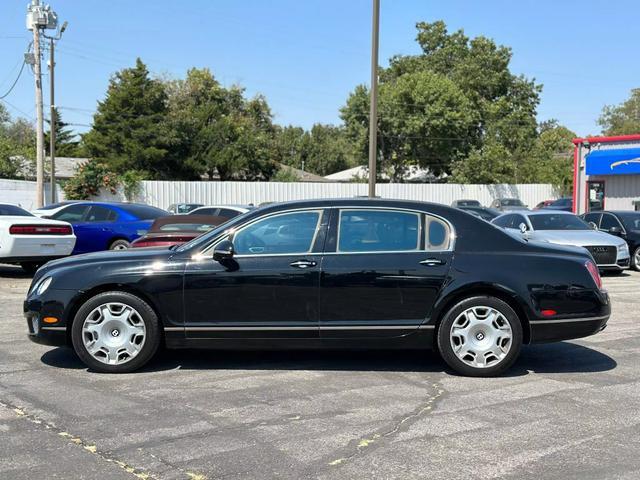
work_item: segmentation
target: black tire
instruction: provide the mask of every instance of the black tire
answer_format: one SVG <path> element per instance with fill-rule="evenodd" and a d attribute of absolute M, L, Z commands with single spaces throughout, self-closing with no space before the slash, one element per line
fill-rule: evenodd
<path fill-rule="evenodd" d="M 640 271 L 640 263 L 635 260 L 640 256 L 640 246 L 638 246 L 633 252 L 631 258 L 631 268 L 637 271 Z"/>
<path fill-rule="evenodd" d="M 109 246 L 109 250 L 122 250 L 130 248 L 131 244 L 127 240 L 123 239 L 117 239 L 112 242 Z"/>
<path fill-rule="evenodd" d="M 151 360 L 156 353 L 161 343 L 161 332 L 159 319 L 154 311 L 145 301 L 130 293 L 117 291 L 112 291 L 99 294 L 86 301 L 79 309 L 75 316 L 71 329 L 71 338 L 74 350 L 82 361 L 92 370 L 104 373 L 126 373 L 134 371 L 142 367 Z M 112 365 L 103 362 L 93 357 L 87 350 L 84 344 L 82 332 L 84 321 L 95 308 L 106 303 L 119 303 L 127 305 L 135 309 L 144 323 L 145 329 L 145 339 L 141 349 L 137 355 L 124 363 Z"/>
<path fill-rule="evenodd" d="M 22 268 L 27 274 L 31 275 L 35 274 L 35 273 L 42 264 L 43 263 L 33 262 L 22 262 L 20 264 Z"/>
<path fill-rule="evenodd" d="M 460 374 L 473 377 L 487 377 L 498 376 L 511 367 L 519 355 L 522 346 L 523 338 L 522 323 L 513 309 L 505 302 L 497 298 L 489 296 L 476 296 L 460 301 L 445 314 L 439 326 L 437 333 L 437 346 L 442 357 L 449 367 Z M 457 356 L 452 345 L 451 333 L 452 327 L 458 316 L 472 307 L 489 307 L 498 311 L 508 323 L 511 329 L 511 344 L 507 353 L 498 363 L 483 367 L 475 367 L 466 363 Z"/>

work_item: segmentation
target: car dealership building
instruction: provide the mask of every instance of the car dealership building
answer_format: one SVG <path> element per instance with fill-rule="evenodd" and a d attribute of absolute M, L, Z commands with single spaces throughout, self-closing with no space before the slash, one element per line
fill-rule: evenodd
<path fill-rule="evenodd" d="M 622 136 L 579 138 L 574 140 L 574 167 L 573 212 L 579 214 L 596 210 L 640 210 L 640 135 L 626 135 Z"/>

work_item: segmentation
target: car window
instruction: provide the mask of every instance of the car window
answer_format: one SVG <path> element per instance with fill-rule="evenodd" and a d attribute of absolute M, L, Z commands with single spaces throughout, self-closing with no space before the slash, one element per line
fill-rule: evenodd
<path fill-rule="evenodd" d="M 603 214 L 602 217 L 600 225 L 600 229 L 607 231 L 614 227 L 621 228 L 620 222 L 612 215 L 610 214 Z"/>
<path fill-rule="evenodd" d="M 224 208 L 220 208 L 220 209 L 217 215 L 220 216 L 227 218 L 233 218 L 241 213 L 235 210 Z"/>
<path fill-rule="evenodd" d="M 84 214 L 89 207 L 85 205 L 71 205 L 54 214 L 51 218 L 58 220 L 69 222 L 78 222 L 82 221 Z"/>
<path fill-rule="evenodd" d="M 439 219 L 427 216 L 427 228 L 426 249 L 432 251 L 447 250 L 450 246 L 451 236 L 450 227 L 443 221 Z"/>
<path fill-rule="evenodd" d="M 627 212 L 619 214 L 619 215 L 622 220 L 624 225 L 626 229 L 631 230 L 640 230 L 640 213 L 636 212 Z"/>
<path fill-rule="evenodd" d="M 217 216 L 218 208 L 199 208 L 199 209 L 189 212 L 190 215 L 206 215 Z"/>
<path fill-rule="evenodd" d="M 233 240 L 235 250 L 238 255 L 300 254 L 311 251 L 321 215 L 321 211 L 302 211 L 271 216 L 255 222 L 239 231 L 234 235 Z"/>
<path fill-rule="evenodd" d="M 510 225 L 512 224 L 513 220 L 513 215 L 509 214 L 510 215 L 504 215 L 497 218 L 493 221 L 494 224 L 500 227 L 505 228 L 511 228 Z"/>
<path fill-rule="evenodd" d="M 520 229 L 520 225 L 523 223 L 526 225 L 528 225 L 526 220 L 523 215 L 518 214 L 514 214 L 513 217 L 512 225 L 510 228 Z"/>
<path fill-rule="evenodd" d="M 105 222 L 114 221 L 116 217 L 115 212 L 107 207 L 94 205 L 90 207 L 88 212 L 85 218 L 85 221 L 90 222 Z"/>
<path fill-rule="evenodd" d="M 340 215 L 338 234 L 338 252 L 412 251 L 419 249 L 419 224 L 420 218 L 418 213 L 391 210 L 341 210 Z"/>
<path fill-rule="evenodd" d="M 4 205 L 0 205 L 0 216 L 33 216 L 32 214 L 25 210 L 17 206 L 6 204 L 2 204 Z"/>
<path fill-rule="evenodd" d="M 601 214 L 599 213 L 588 213 L 584 215 L 584 220 L 589 223 L 589 222 L 593 222 L 594 224 L 599 225 L 600 218 Z"/>
<path fill-rule="evenodd" d="M 581 218 L 571 214 L 539 214 L 529 216 L 530 221 L 534 230 L 589 230 L 592 228 Z"/>

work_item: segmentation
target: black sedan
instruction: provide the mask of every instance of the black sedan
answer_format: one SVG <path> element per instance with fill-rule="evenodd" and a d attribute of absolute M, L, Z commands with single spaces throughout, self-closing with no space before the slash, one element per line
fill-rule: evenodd
<path fill-rule="evenodd" d="M 448 206 L 406 201 L 355 199 L 304 201 L 274 204 L 245 214 L 180 247 L 95 253 L 50 262 L 36 272 L 24 306 L 29 335 L 34 341 L 52 345 L 70 345 L 91 369 L 103 372 L 129 372 L 146 365 L 163 341 L 168 348 L 203 347 L 235 349 L 260 348 L 436 348 L 451 368 L 465 375 L 490 376 L 502 373 L 515 361 L 523 343 L 556 341 L 593 335 L 605 327 L 610 314 L 609 300 L 590 255 L 585 249 L 530 242 L 511 235 L 476 217 Z"/>
<path fill-rule="evenodd" d="M 626 241 L 629 248 L 631 264 L 631 268 L 640 271 L 640 212 L 634 211 L 596 211 L 583 214 L 582 217 L 587 222 L 592 224 L 601 231 L 620 237 Z"/>

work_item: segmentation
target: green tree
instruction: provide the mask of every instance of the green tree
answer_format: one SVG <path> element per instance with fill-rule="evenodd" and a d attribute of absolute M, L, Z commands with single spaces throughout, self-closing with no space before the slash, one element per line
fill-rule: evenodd
<path fill-rule="evenodd" d="M 456 171 L 454 178 L 477 182 L 492 176 L 490 171 L 477 170 L 484 165 L 493 165 L 497 162 L 501 167 L 494 177 L 514 180 L 518 170 L 517 165 L 507 166 L 524 158 L 524 152 L 536 137 L 536 113 L 541 87 L 534 82 L 510 72 L 511 49 L 482 36 L 469 39 L 461 29 L 450 34 L 443 21 L 431 23 L 417 23 L 417 41 L 422 51 L 419 55 L 400 55 L 392 57 L 388 68 L 380 68 L 379 158 L 383 166 L 391 167 L 391 177 L 397 180 L 407 165 L 415 164 L 432 169 L 436 173 Z M 348 133 L 360 153 L 360 163 L 364 163 L 368 146 L 368 109 L 367 88 L 359 85 L 350 96 L 341 112 Z M 478 168 L 465 168 L 460 164 L 467 158 Z"/>
<path fill-rule="evenodd" d="M 30 178 L 35 175 L 35 171 L 36 135 L 35 130 L 29 122 L 23 119 L 12 120 L 4 105 L 0 104 L 0 178 Z"/>
<path fill-rule="evenodd" d="M 640 133 L 640 88 L 636 88 L 631 91 L 631 96 L 620 105 L 604 107 L 598 122 L 602 129 L 603 135 L 619 135 L 636 134 Z"/>
<path fill-rule="evenodd" d="M 118 72 L 111 78 L 105 99 L 99 103 L 94 119 L 92 129 L 82 138 L 88 156 L 107 165 L 109 169 L 119 174 L 132 170 L 144 172 L 147 178 L 156 179 L 183 179 L 194 178 L 195 174 L 172 150 L 173 133 L 167 126 L 167 97 L 163 82 L 150 78 L 146 65 L 138 58 L 135 66 Z"/>
<path fill-rule="evenodd" d="M 190 69 L 185 79 L 169 82 L 167 86 L 169 111 L 169 122 L 174 147 L 189 168 L 201 175 L 207 175 L 211 180 L 217 174 L 221 180 L 253 180 L 270 178 L 276 167 L 273 156 L 275 128 L 272 123 L 272 114 L 266 101 L 261 95 L 249 100 L 243 98 L 244 90 L 236 86 L 225 88 L 219 84 L 208 69 Z"/>
<path fill-rule="evenodd" d="M 68 124 L 63 121 L 58 109 L 55 109 L 55 148 L 56 156 L 65 157 L 75 157 L 79 156 L 79 142 L 75 133 L 71 130 L 67 128 Z M 45 150 L 47 155 L 50 155 L 50 147 L 51 123 L 49 119 L 48 123 L 49 125 L 48 131 L 45 132 Z"/>

